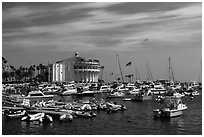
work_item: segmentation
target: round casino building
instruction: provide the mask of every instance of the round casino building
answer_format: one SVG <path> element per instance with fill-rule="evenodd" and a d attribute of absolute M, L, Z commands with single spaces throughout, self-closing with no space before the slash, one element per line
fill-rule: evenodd
<path fill-rule="evenodd" d="M 100 64 L 99 60 L 93 59 L 87 59 L 80 57 L 78 52 L 76 52 L 74 57 L 73 57 L 59 61 L 53 64 L 49 64 L 49 82 L 65 82 L 74 81 L 77 83 L 89 83 L 98 82 L 99 75 L 100 71 Z"/>

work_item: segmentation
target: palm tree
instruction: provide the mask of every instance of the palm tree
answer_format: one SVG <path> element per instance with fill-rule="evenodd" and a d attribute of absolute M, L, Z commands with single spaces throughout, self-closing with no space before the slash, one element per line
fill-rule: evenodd
<path fill-rule="evenodd" d="M 5 71 L 2 73 L 2 76 L 5 82 L 7 82 L 9 75 L 10 75 L 9 72 Z"/>
<path fill-rule="evenodd" d="M 33 66 L 30 66 L 28 70 L 29 79 L 31 80 L 33 78 L 34 70 Z"/>
<path fill-rule="evenodd" d="M 38 65 L 36 68 L 38 72 L 38 76 L 39 74 L 40 67 Z"/>

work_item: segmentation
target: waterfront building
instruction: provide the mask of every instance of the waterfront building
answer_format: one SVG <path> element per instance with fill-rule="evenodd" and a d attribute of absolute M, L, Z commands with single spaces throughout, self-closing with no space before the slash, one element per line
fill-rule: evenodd
<path fill-rule="evenodd" d="M 73 57 L 59 61 L 55 62 L 57 63 L 49 64 L 49 82 L 65 82 L 74 81 L 78 83 L 87 83 L 98 82 L 99 75 L 100 71 L 100 64 L 99 60 L 93 59 L 87 59 L 80 57 L 79 56 L 78 52 L 76 52 L 74 57 Z"/>

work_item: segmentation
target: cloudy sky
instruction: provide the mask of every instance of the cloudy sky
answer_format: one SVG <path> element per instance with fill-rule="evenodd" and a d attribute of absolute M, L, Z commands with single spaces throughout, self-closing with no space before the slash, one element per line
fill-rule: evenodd
<path fill-rule="evenodd" d="M 108 80 L 113 79 L 119 71 L 115 55 L 119 55 L 121 67 L 124 75 L 131 73 L 135 74 L 135 66 L 142 80 L 147 78 L 147 62 L 154 78 L 155 79 L 168 77 L 168 58 L 171 57 L 175 78 L 180 81 L 193 80 L 198 80 L 201 73 L 202 45 L 202 3 L 162 3 L 156 2 L 152 3 L 148 2 L 142 3 L 136 2 L 130 3 L 95 2 L 97 3 L 73 3 L 69 2 L 65 3 L 30 3 L 6 3 L 2 3 L 3 8 L 2 15 L 2 56 L 6 58 L 8 62 L 16 67 L 23 66 L 27 66 L 40 63 L 44 64 L 72 57 L 77 50 L 81 57 L 99 59 L 101 64 L 105 66 L 103 78 Z M 130 61 L 133 63 L 128 68 L 124 65 Z M 110 75 L 113 71 L 114 75 Z"/>

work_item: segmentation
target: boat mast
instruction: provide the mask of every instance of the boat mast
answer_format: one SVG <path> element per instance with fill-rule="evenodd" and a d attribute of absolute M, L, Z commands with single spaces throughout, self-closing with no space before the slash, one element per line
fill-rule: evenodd
<path fill-rule="evenodd" d="M 119 59 L 118 55 L 117 55 L 119 67 L 121 75 L 122 81 L 124 83 L 123 75 L 122 72 Z"/>
<path fill-rule="evenodd" d="M 135 76 L 136 80 L 140 80 L 140 78 L 136 65 L 135 67 L 135 71 L 136 75 L 135 74 L 136 78 Z"/>
<path fill-rule="evenodd" d="M 137 71 L 137 67 L 136 69 L 138 77 L 138 80 L 141 80 L 139 74 L 138 69 Z"/>
<path fill-rule="evenodd" d="M 169 83 L 171 80 L 171 76 L 172 74 L 172 79 L 174 83 L 174 75 L 172 66 L 171 61 L 169 56 Z"/>
<path fill-rule="evenodd" d="M 153 81 L 153 77 L 149 66 L 148 63 L 146 63 L 147 67 L 147 74 L 150 81 Z"/>

